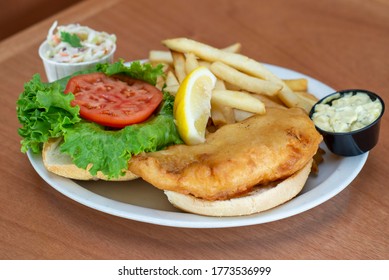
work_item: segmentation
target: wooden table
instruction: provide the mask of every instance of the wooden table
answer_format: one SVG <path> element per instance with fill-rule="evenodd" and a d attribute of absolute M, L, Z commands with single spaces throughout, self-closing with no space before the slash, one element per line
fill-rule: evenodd
<path fill-rule="evenodd" d="M 358 176 L 346 189 L 328 201 L 310 210 L 289 218 L 265 224 L 228 228 L 198 229 L 169 227 L 134 221 L 106 214 L 84 206 L 59 193 L 43 181 L 20 150 L 15 104 L 24 84 L 35 73 L 45 75 L 37 50 L 53 21 L 58 19 L 61 24 L 76 22 L 116 34 L 118 38 L 117 58 L 129 60 L 146 58 L 150 49 L 162 49 L 161 39 L 183 36 L 195 39 L 217 47 L 223 47 L 235 42 L 242 42 L 244 54 L 260 61 L 285 67 L 311 76 L 336 89 L 363 88 L 379 93 L 388 105 L 389 49 L 389 1 L 336 0 L 320 1 L 296 0 L 292 1 L 216 0 L 180 1 L 176 0 L 154 1 L 91 0 L 82 2 L 31 27 L 0 43 L 1 132 L 0 259 L 389 259 L 389 200 L 388 181 L 389 152 L 385 146 L 389 145 L 388 114 L 382 120 L 379 145 L 370 152 L 367 162 Z"/>

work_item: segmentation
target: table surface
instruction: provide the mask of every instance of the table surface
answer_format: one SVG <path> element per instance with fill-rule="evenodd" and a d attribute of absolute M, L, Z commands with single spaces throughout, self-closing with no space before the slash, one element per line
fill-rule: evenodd
<path fill-rule="evenodd" d="M 31 165 L 26 155 L 21 153 L 17 131 L 19 125 L 16 117 L 15 104 L 24 84 L 35 72 L 45 76 L 37 51 L 53 21 L 58 20 L 60 24 L 76 22 L 116 34 L 118 38 L 117 58 L 129 60 L 145 58 L 151 49 L 163 49 L 160 40 L 177 37 L 189 37 L 220 48 L 239 41 L 243 46 L 242 53 L 259 61 L 277 65 L 309 75 L 336 89 L 363 88 L 379 93 L 388 105 L 389 51 L 389 1 L 380 0 L 366 1 L 361 0 L 323 1 L 296 0 L 292 1 L 217 0 L 211 1 L 200 0 L 192 1 L 164 0 L 124 1 L 94 0 L 84 1 L 33 26 L 0 43 L 0 98 L 3 105 L 0 115 L 3 126 L 1 132 L 0 259 L 389 259 L 389 200 L 388 181 L 389 151 L 383 147 L 389 145 L 388 114 L 383 116 L 379 144 L 370 153 L 367 161 L 361 172 L 349 186 L 333 198 L 312 209 L 289 218 L 268 223 L 241 227 L 198 229 L 169 227 L 139 222 L 110 215 L 84 206 L 61 194 L 44 182 Z"/>

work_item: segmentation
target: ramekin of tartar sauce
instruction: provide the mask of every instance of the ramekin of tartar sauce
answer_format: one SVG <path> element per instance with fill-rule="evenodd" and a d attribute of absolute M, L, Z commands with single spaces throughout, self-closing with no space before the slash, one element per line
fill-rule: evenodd
<path fill-rule="evenodd" d="M 102 31 L 100 32 L 92 29 L 86 26 L 82 26 L 78 24 L 73 24 L 58 26 L 56 21 L 48 31 L 46 40 L 39 46 L 39 53 L 44 65 L 48 81 L 51 82 L 72 74 L 75 72 L 90 68 L 99 63 L 113 62 L 113 58 L 116 48 L 116 36 Z"/>
<path fill-rule="evenodd" d="M 384 113 L 385 107 L 383 100 L 376 94 L 367 90 L 357 89 L 349 89 L 336 92 L 329 95 L 318 101 L 313 107 L 309 115 L 318 130 L 323 136 L 324 141 L 330 151 L 341 156 L 354 156 L 362 154 L 372 149 L 378 142 L 380 127 L 380 121 Z"/>

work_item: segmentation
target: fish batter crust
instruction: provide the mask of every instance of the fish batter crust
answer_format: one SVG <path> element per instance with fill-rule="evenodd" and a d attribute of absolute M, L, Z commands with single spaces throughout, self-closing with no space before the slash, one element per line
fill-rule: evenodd
<path fill-rule="evenodd" d="M 176 145 L 161 151 L 134 156 L 129 163 L 129 170 L 139 176 L 159 189 L 175 191 L 208 200 L 222 200 L 234 197 L 251 190 L 255 185 L 268 183 L 288 177 L 305 166 L 310 159 L 315 155 L 322 138 L 305 112 L 298 108 L 288 109 L 268 108 L 265 115 L 256 115 L 239 123 L 223 126 L 214 133 L 208 135 L 205 143 L 193 146 L 183 145 Z"/>

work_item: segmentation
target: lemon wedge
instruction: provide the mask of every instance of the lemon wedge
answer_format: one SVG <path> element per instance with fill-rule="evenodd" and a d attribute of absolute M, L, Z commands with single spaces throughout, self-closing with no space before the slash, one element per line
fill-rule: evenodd
<path fill-rule="evenodd" d="M 211 110 L 211 94 L 216 82 L 216 78 L 212 72 L 206 67 L 200 66 L 188 74 L 183 81 L 180 86 L 175 97 L 174 108 L 174 116 L 178 131 L 183 141 L 188 145 L 195 145 L 205 142 L 205 132 Z"/>

